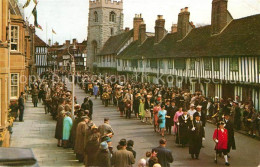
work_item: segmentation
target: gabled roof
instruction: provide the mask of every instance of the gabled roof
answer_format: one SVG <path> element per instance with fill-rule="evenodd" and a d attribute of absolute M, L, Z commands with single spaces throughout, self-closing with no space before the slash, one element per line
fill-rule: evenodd
<path fill-rule="evenodd" d="M 118 35 L 112 36 L 109 38 L 103 47 L 100 53 L 99 54 L 99 55 L 103 55 L 114 54 L 118 52 L 123 46 L 133 35 L 133 29 L 127 32 L 122 33 Z"/>
<path fill-rule="evenodd" d="M 122 59 L 141 59 L 142 57 L 149 58 L 188 57 L 223 56 L 245 56 L 260 55 L 260 49 L 259 45 L 260 41 L 260 15 L 255 15 L 243 18 L 234 20 L 218 35 L 211 35 L 211 25 L 192 29 L 191 31 L 184 39 L 180 40 L 177 39 L 177 33 L 167 34 L 163 40 L 158 44 L 154 44 L 154 37 L 149 37 L 140 47 L 137 41 L 128 46 L 118 57 Z"/>
<path fill-rule="evenodd" d="M 42 46 L 46 46 L 47 48 L 47 44 L 41 39 L 36 35 L 35 36 L 35 42 L 34 40 L 35 44 L 35 47 Z"/>

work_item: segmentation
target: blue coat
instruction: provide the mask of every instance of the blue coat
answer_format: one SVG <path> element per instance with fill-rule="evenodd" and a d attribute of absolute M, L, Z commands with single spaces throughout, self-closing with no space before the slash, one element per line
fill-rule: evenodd
<path fill-rule="evenodd" d="M 71 130 L 72 126 L 72 119 L 70 117 L 66 116 L 65 117 L 63 123 L 63 140 L 69 140 Z"/>
<path fill-rule="evenodd" d="M 93 91 L 93 93 L 95 96 L 98 95 L 98 90 L 99 90 L 98 86 L 95 85 Z"/>

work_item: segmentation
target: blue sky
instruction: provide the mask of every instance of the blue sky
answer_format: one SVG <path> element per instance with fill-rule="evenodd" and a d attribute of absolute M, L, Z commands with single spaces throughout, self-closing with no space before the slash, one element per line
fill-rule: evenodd
<path fill-rule="evenodd" d="M 66 39 L 77 38 L 79 42 L 80 42 L 87 38 L 88 12 L 89 4 L 89 0 L 38 0 L 39 4 L 37 5 L 38 17 L 38 23 L 43 27 L 43 31 L 37 29 L 36 34 L 40 36 L 45 42 L 47 37 L 52 39 L 51 29 L 53 28 L 57 34 L 53 36 L 53 40 L 63 44 Z M 155 21 L 158 14 L 163 15 L 166 20 L 166 29 L 170 30 L 172 23 L 177 23 L 178 14 L 181 8 L 188 7 L 191 14 L 190 21 L 193 21 L 195 25 L 198 24 L 202 25 L 206 24 L 210 24 L 211 18 L 211 6 L 212 0 L 124 0 L 124 27 L 128 27 L 132 28 L 133 18 L 135 14 L 142 13 L 144 19 L 147 26 L 147 31 L 154 32 Z M 260 0 L 229 0 L 228 5 L 228 9 L 235 19 L 260 13 Z M 35 3 L 31 2 L 30 6 L 24 9 L 25 17 L 29 17 L 29 21 L 32 25 L 34 18 L 31 13 Z M 19 0 L 20 3 L 24 4 L 27 0 Z"/>

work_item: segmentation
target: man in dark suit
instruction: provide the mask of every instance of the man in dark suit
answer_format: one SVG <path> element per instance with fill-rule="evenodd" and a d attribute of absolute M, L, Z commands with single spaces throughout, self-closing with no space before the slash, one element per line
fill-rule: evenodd
<path fill-rule="evenodd" d="M 227 110 L 224 114 L 224 121 L 225 125 L 224 128 L 228 130 L 228 144 L 227 153 L 230 153 L 231 147 L 233 151 L 234 150 L 236 149 L 234 134 L 234 131 L 233 124 L 230 120 L 230 112 L 228 111 Z"/>
<path fill-rule="evenodd" d="M 152 149 L 152 153 L 155 154 L 157 154 L 158 161 L 161 166 L 162 167 L 170 167 L 170 162 L 171 164 L 174 160 L 172 154 L 172 152 L 168 149 L 166 149 L 166 143 L 167 143 L 166 139 L 160 139 L 159 143 L 160 145 L 159 147 Z"/>
<path fill-rule="evenodd" d="M 22 91 L 21 94 L 18 100 L 19 115 L 19 121 L 22 122 L 23 122 L 24 110 L 24 94 Z"/>

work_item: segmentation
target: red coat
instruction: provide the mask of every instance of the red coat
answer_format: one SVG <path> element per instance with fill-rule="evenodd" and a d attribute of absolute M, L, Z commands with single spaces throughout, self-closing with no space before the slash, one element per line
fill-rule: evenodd
<path fill-rule="evenodd" d="M 220 129 L 218 131 L 217 128 L 214 132 L 213 136 L 213 140 L 217 139 L 218 140 L 218 144 L 216 144 L 216 149 L 219 150 L 226 150 L 228 147 L 227 148 L 228 144 L 228 133 L 227 128 L 226 130 L 225 128 L 223 133 Z"/>

